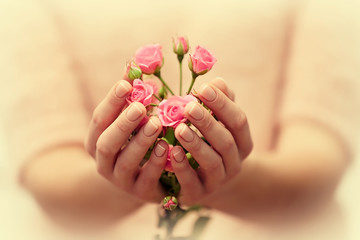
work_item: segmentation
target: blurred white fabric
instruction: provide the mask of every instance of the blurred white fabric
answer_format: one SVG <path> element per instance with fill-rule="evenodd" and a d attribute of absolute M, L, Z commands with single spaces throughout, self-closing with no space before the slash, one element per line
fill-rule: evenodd
<path fill-rule="evenodd" d="M 48 221 L 30 195 L 19 187 L 16 180 L 16 167 L 7 155 L 5 140 L 0 131 L 0 234 L 0 239 L 5 240 L 71 240 L 88 239 L 86 240 L 109 239 L 124 239 L 114 237 L 114 233 L 102 233 L 101 237 L 93 234 L 88 236 L 81 235 L 81 238 L 73 234 L 66 234 L 58 229 Z M 345 216 L 347 231 L 347 236 L 344 236 L 343 240 L 357 240 L 360 236 L 360 230 L 357 225 L 360 221 L 360 192 L 358 191 L 360 180 L 360 158 L 358 157 L 352 164 L 340 185 L 337 193 L 337 197 Z M 132 229 L 129 225 L 135 222 L 144 234 L 146 239 L 152 239 L 156 231 L 156 216 L 153 207 L 145 207 L 130 217 L 127 221 L 120 225 L 116 232 L 121 233 L 128 232 Z M 212 221 L 211 225 L 216 227 L 217 223 L 228 226 L 230 231 L 238 232 L 241 239 L 264 239 L 257 235 L 256 229 L 252 229 L 244 224 L 244 229 L 239 229 L 231 217 L 225 216 L 221 214 L 217 214 Z M 152 214 L 155 216 L 149 220 L 142 220 L 141 214 Z M 215 236 L 206 236 L 206 239 L 220 239 L 221 236 Z"/>

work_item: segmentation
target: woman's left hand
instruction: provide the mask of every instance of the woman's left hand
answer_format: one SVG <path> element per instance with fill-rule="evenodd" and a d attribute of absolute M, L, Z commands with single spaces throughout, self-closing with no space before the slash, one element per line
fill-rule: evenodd
<path fill-rule="evenodd" d="M 242 162 L 252 150 L 253 145 L 246 116 L 234 102 L 234 94 L 226 85 L 224 81 L 220 79 L 216 79 L 208 84 L 203 84 L 200 88 L 198 96 L 212 111 L 219 121 L 218 121 L 202 106 L 196 102 L 192 102 L 187 105 L 185 109 L 185 115 L 189 120 L 201 133 L 210 144 L 210 146 L 185 124 L 180 124 L 175 131 L 175 136 L 186 150 L 191 153 L 198 163 L 199 167 L 196 171 L 190 166 L 183 150 L 180 146 L 174 147 L 171 152 L 171 160 L 174 171 L 181 186 L 180 199 L 186 204 L 190 204 L 203 203 L 203 198 L 217 189 L 240 171 Z"/>

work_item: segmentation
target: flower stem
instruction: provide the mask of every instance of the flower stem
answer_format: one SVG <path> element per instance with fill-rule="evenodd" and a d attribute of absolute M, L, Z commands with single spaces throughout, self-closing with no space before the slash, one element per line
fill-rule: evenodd
<path fill-rule="evenodd" d="M 177 57 L 179 62 L 180 72 L 180 86 L 179 95 L 182 96 L 182 79 L 183 81 L 182 72 L 182 61 L 184 57 L 184 55 L 178 55 Z"/>
<path fill-rule="evenodd" d="M 179 63 L 180 69 L 180 86 L 179 95 L 182 96 L 182 62 Z"/>
<path fill-rule="evenodd" d="M 167 90 L 173 95 L 175 94 L 173 92 L 163 79 L 161 76 L 160 71 L 159 72 L 155 72 L 154 75 L 158 77 Z"/>
<path fill-rule="evenodd" d="M 160 97 L 155 94 L 153 94 L 154 97 L 161 102 L 162 100 Z"/>
<path fill-rule="evenodd" d="M 188 95 L 190 93 L 194 84 L 196 79 L 198 76 L 198 75 L 193 72 L 192 75 L 192 81 L 188 90 L 187 93 Z"/>

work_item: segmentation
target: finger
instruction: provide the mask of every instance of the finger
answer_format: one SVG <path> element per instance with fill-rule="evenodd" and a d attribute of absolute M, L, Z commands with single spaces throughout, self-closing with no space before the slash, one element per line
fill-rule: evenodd
<path fill-rule="evenodd" d="M 172 166 L 178 180 L 181 186 L 181 194 L 184 199 L 200 199 L 204 192 L 204 189 L 196 171 L 191 167 L 187 159 L 183 150 L 180 146 L 175 146 L 171 151 L 170 157 Z"/>
<path fill-rule="evenodd" d="M 233 91 L 228 87 L 224 79 L 219 77 L 218 77 L 211 81 L 210 82 L 210 83 L 224 93 L 230 100 L 235 101 L 235 95 Z"/>
<path fill-rule="evenodd" d="M 243 111 L 241 111 L 237 105 L 225 96 L 226 95 L 214 86 L 210 84 L 204 84 L 200 87 L 198 96 L 214 113 L 219 120 L 229 129 L 233 136 L 237 144 L 240 154 L 241 158 L 245 158 L 252 150 L 253 144 L 250 133 L 248 122 L 246 116 Z"/>
<path fill-rule="evenodd" d="M 135 180 L 137 174 L 140 169 L 140 164 L 149 148 L 156 140 L 161 131 L 162 126 L 159 119 L 156 117 L 151 117 L 148 121 L 132 139 L 126 147 L 122 151 L 118 156 L 115 164 L 114 171 L 114 181 L 120 186 L 129 186 L 133 184 Z"/>
<path fill-rule="evenodd" d="M 144 106 L 140 103 L 134 102 L 127 107 L 119 116 L 100 136 L 96 144 L 96 160 L 99 173 L 105 177 L 111 177 L 113 173 L 113 169 L 116 155 L 117 155 L 121 148 L 127 141 L 129 137 L 132 132 L 138 125 L 146 114 L 146 110 Z"/>
<path fill-rule="evenodd" d="M 155 147 L 149 159 L 141 169 L 135 184 L 134 189 L 138 196 L 143 199 L 147 200 L 151 200 L 159 202 L 161 197 L 158 193 L 162 191 L 162 187 L 159 184 L 159 179 L 165 166 L 167 160 L 168 144 L 164 141 L 159 141 Z M 158 192 L 153 190 L 158 189 Z"/>
<path fill-rule="evenodd" d="M 184 112 L 186 117 L 202 134 L 205 138 L 216 151 L 221 155 L 225 168 L 226 173 L 231 175 L 239 171 L 241 164 L 239 160 L 239 155 L 238 148 L 234 139 L 232 135 L 229 130 L 224 127 L 203 107 L 199 103 L 195 102 L 190 102 L 185 108 Z M 184 134 L 186 129 L 184 127 L 184 131 L 180 131 L 180 138 Z M 189 151 L 191 150 L 184 147 Z"/>
<path fill-rule="evenodd" d="M 194 131 L 189 128 L 186 124 L 182 123 L 175 130 L 175 135 L 185 149 L 191 153 L 198 163 L 200 167 L 198 171 L 201 173 L 201 176 L 206 188 L 209 190 L 215 189 L 222 181 L 225 177 L 225 171 L 222 159 L 216 151 L 215 151 L 198 136 Z"/>
<path fill-rule="evenodd" d="M 123 69 L 123 78 L 121 78 L 129 82 L 130 83 L 132 83 L 132 80 L 129 78 L 127 68 L 128 68 L 128 64 L 126 64 Z"/>
<path fill-rule="evenodd" d="M 85 140 L 85 147 L 88 152 L 95 158 L 96 147 L 96 143 L 98 139 L 101 134 L 118 116 L 126 103 L 126 98 L 130 92 L 132 86 L 126 81 L 122 80 L 111 88 L 111 89 L 105 98 L 95 109 L 90 123 L 88 135 Z"/>

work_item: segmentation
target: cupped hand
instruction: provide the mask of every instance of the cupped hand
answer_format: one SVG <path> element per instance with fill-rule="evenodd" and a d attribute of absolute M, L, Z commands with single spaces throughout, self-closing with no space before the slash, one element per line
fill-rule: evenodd
<path fill-rule="evenodd" d="M 185 109 L 185 115 L 189 120 L 201 133 L 209 143 L 209 145 L 194 131 L 185 124 L 180 124 L 175 130 L 175 136 L 186 150 L 191 153 L 199 164 L 199 168 L 195 170 L 190 166 L 188 161 L 182 148 L 178 146 L 173 148 L 171 152 L 171 160 L 174 171 L 181 185 L 180 200 L 186 204 L 206 203 L 206 196 L 219 188 L 240 171 L 241 167 L 241 163 L 252 150 L 253 145 L 246 116 L 234 102 L 234 94 L 226 85 L 224 81 L 220 79 L 216 79 L 208 84 L 203 84 L 200 89 L 198 96 L 211 110 L 218 120 L 218 121 L 202 106 L 196 102 L 192 102 L 187 105 Z"/>
<path fill-rule="evenodd" d="M 141 168 L 140 165 L 148 149 L 156 140 L 162 128 L 159 119 L 153 116 L 144 124 L 135 136 L 128 140 L 132 133 L 139 125 L 146 115 L 146 108 L 140 103 L 134 102 L 127 106 L 126 97 L 130 94 L 132 87 L 127 81 L 122 80 L 114 86 L 100 104 L 95 109 L 90 123 L 88 135 L 85 141 L 85 148 L 95 160 L 99 174 L 121 189 L 145 201 L 150 201 L 159 202 L 163 196 L 163 190 L 159 183 L 159 179 L 166 162 L 167 157 L 168 145 L 163 141 L 158 142 L 151 154 L 150 158 Z"/>

